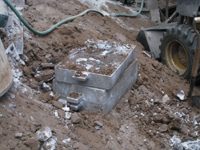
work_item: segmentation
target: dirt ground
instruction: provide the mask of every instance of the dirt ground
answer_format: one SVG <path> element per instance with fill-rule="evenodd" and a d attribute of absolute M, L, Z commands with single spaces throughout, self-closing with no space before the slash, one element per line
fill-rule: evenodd
<path fill-rule="evenodd" d="M 155 25 L 146 16 L 140 15 L 135 18 L 124 18 L 126 17 L 115 18 L 113 14 L 124 13 L 133 13 L 129 6 L 123 6 L 120 2 L 99 0 L 90 3 L 86 0 L 73 0 L 69 1 L 65 0 L 26 0 L 22 10 L 23 16 L 28 23 L 37 30 L 42 31 L 47 29 L 56 23 L 61 20 L 77 14 L 89 8 L 99 9 L 105 13 L 105 17 L 92 12 L 60 26 L 51 33 L 46 36 L 42 36 L 36 35 L 24 28 L 24 53 L 17 60 L 13 53 L 8 54 L 14 76 L 13 86 L 4 96 L 0 98 L 0 150 L 35 150 L 39 149 L 52 150 L 72 149 L 87 150 L 100 150 L 104 149 L 115 150 L 136 150 L 145 149 L 153 150 L 170 149 L 174 147 L 172 137 L 180 138 L 181 142 L 199 140 L 200 128 L 200 121 L 199 110 L 191 106 L 191 100 L 186 98 L 189 88 L 189 82 L 178 75 L 156 60 L 146 55 L 143 46 L 135 40 L 140 29 L 150 27 Z M 52 81 L 54 77 L 54 66 L 60 62 L 68 56 L 70 50 L 77 49 L 87 46 L 87 39 L 95 41 L 101 40 L 123 44 L 131 44 L 136 45 L 136 57 L 138 60 L 138 78 L 136 83 L 123 97 L 113 110 L 108 114 L 104 115 L 98 112 L 92 112 L 85 110 L 77 112 L 72 111 L 66 112 L 62 109 L 64 105 L 57 101 L 60 96 L 52 92 Z M 51 130 L 51 137 L 47 140 L 42 140 L 38 137 L 39 131 L 43 131 L 47 125 Z M 12 43 L 5 34 L 2 38 L 5 49 Z M 185 98 L 181 101 L 176 94 L 181 91 L 185 93 Z M 194 95 L 200 94 L 199 86 L 194 88 Z M 43 138 L 49 137 L 46 134 Z"/>

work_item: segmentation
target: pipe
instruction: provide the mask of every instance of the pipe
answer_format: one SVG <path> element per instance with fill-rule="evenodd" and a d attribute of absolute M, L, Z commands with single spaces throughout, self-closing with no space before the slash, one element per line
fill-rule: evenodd
<path fill-rule="evenodd" d="M 139 11 L 138 12 L 138 13 L 132 15 L 124 14 L 118 14 L 114 16 L 116 17 L 134 17 L 138 16 L 141 12 L 143 8 L 144 4 L 144 0 L 142 0 L 142 3 Z"/>
<path fill-rule="evenodd" d="M 50 28 L 45 31 L 43 31 L 41 32 L 34 29 L 27 23 L 15 8 L 9 1 L 10 0 L 4 0 L 4 1 L 11 9 L 16 15 L 23 24 L 31 31 L 36 34 L 41 35 L 46 35 L 53 31 L 55 28 L 63 24 L 64 23 L 74 20 L 76 18 L 84 15 L 88 12 L 94 12 L 98 13 L 103 16 L 105 16 L 99 11 L 90 9 L 86 10 L 83 12 L 75 16 L 73 16 L 69 18 L 63 20 L 59 22 Z"/>

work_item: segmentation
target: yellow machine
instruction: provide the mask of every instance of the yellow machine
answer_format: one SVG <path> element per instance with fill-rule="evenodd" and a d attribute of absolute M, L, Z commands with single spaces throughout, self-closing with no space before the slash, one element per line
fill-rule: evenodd
<path fill-rule="evenodd" d="M 0 41 L 0 97 L 4 95 L 11 86 L 12 85 L 12 81 L 13 77 L 10 66 L 8 61 L 7 56 L 5 52 L 5 50 L 1 40 Z"/>

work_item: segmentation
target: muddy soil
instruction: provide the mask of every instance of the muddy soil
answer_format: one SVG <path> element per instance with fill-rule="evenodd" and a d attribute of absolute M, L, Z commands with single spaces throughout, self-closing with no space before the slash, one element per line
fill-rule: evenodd
<path fill-rule="evenodd" d="M 22 11 L 25 19 L 36 29 L 41 31 L 47 29 L 62 19 L 75 15 L 89 8 L 96 8 L 109 14 L 104 17 L 96 13 L 89 13 L 68 23 L 62 25 L 46 36 L 39 36 L 32 33 L 24 27 L 24 52 L 17 61 L 13 55 L 9 54 L 9 58 L 15 79 L 12 87 L 0 100 L 0 149 L 5 150 L 10 149 L 15 150 L 42 149 L 65 149 L 98 150 L 106 149 L 119 150 L 123 149 L 134 150 L 147 149 L 152 150 L 171 149 L 171 144 L 170 139 L 175 136 L 179 138 L 182 142 L 190 140 L 191 141 L 199 139 L 200 129 L 200 121 L 199 110 L 191 106 L 191 100 L 186 98 L 189 88 L 189 82 L 178 75 L 161 63 L 145 54 L 143 46 L 135 40 L 140 29 L 150 27 L 155 25 L 147 17 L 140 15 L 135 18 L 113 17 L 114 14 L 123 13 L 132 13 L 128 6 L 124 6 L 115 1 L 109 1 L 105 3 L 100 3 L 104 0 L 99 0 L 97 4 L 93 4 L 86 0 L 75 0 L 71 1 L 61 0 L 54 1 L 50 0 L 26 0 L 24 8 Z M 136 45 L 136 57 L 138 61 L 139 70 L 137 82 L 124 96 L 112 111 L 108 114 L 104 115 L 100 113 L 83 110 L 76 112 L 68 109 L 67 104 L 64 104 L 57 94 L 52 91 L 52 81 L 54 77 L 54 67 L 69 55 L 70 50 L 75 49 L 80 49 L 87 46 L 87 39 L 97 42 L 99 40 L 124 44 Z M 45 140 L 38 138 L 39 131 L 43 130 L 46 125 L 52 130 L 49 139 Z M 2 39 L 5 49 L 11 44 L 6 35 Z M 176 93 L 181 90 L 185 93 L 184 100 L 180 100 Z M 200 94 L 199 86 L 194 88 L 194 95 Z M 23 60 L 25 64 L 21 63 Z"/>

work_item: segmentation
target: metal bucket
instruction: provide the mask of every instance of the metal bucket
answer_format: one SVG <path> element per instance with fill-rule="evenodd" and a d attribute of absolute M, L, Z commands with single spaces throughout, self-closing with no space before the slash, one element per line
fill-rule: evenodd
<path fill-rule="evenodd" d="M 4 95 L 8 90 L 11 87 L 12 83 L 13 76 L 11 70 L 7 57 L 7 55 L 6 55 L 4 47 L 1 40 L 0 41 L 0 97 Z"/>

